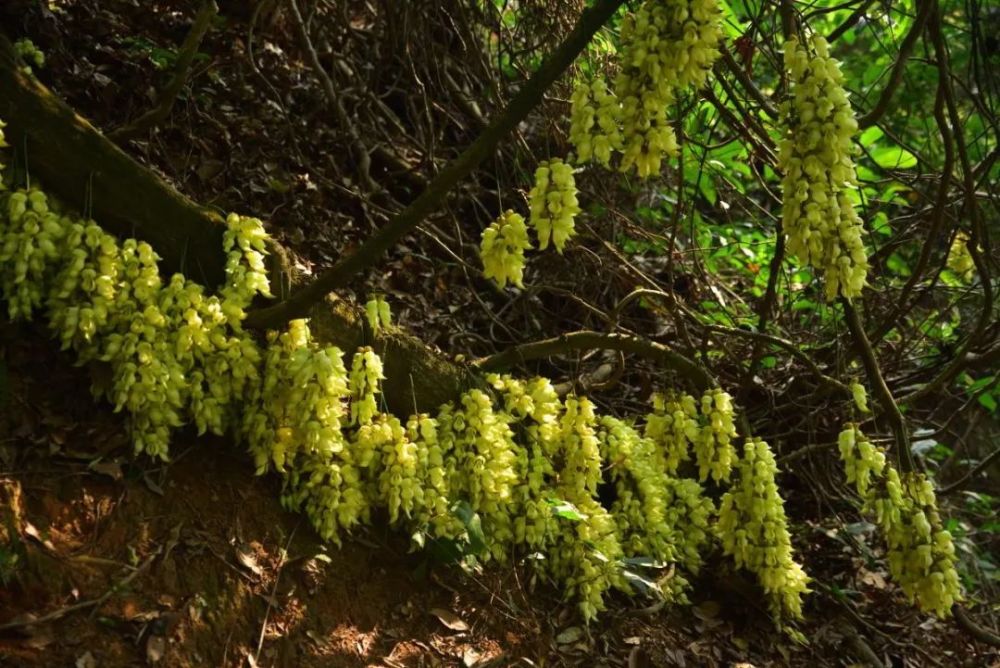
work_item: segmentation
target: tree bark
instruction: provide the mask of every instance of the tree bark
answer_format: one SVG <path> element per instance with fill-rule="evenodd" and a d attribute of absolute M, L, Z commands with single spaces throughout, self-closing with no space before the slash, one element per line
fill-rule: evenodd
<path fill-rule="evenodd" d="M 14 155 L 13 161 L 28 178 L 38 177 L 69 206 L 97 219 L 108 231 L 123 237 L 136 237 L 149 242 L 163 258 L 163 268 L 170 272 L 181 271 L 193 279 L 213 287 L 224 280 L 224 265 L 221 251 L 223 220 L 217 213 L 197 205 L 168 186 L 151 172 L 138 164 L 52 93 L 34 77 L 19 71 L 12 43 L 0 34 L 0 117 L 8 124 L 5 133 Z"/>
<path fill-rule="evenodd" d="M 133 237 L 148 241 L 161 257 L 161 271 L 181 271 L 192 279 L 210 286 L 220 285 L 225 275 L 225 257 L 222 251 L 223 217 L 189 200 L 148 169 L 131 158 L 33 77 L 19 72 L 11 42 L 0 33 L 0 118 L 8 124 L 4 131 L 19 166 L 70 207 L 92 216 L 106 229 L 122 238 Z M 326 345 L 336 345 L 349 355 L 360 345 L 372 345 L 382 356 L 387 377 L 383 388 L 389 410 L 404 417 L 416 411 L 429 411 L 460 395 L 462 391 L 480 382 L 470 370 L 452 362 L 417 339 L 396 329 L 373 338 L 365 329 L 359 309 L 331 295 L 307 312 L 316 339 Z M 274 246 L 272 283 L 293 287 L 299 282 L 288 269 L 287 254 Z"/>

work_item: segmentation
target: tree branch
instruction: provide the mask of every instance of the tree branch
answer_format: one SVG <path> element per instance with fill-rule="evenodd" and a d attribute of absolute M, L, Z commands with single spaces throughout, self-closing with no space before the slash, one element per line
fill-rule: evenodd
<path fill-rule="evenodd" d="M 840 299 L 845 314 L 848 327 L 854 340 L 869 380 L 890 423 L 895 439 L 898 460 L 902 471 L 906 473 L 916 471 L 916 466 L 910 447 L 910 440 L 905 419 L 885 381 L 870 343 L 860 316 L 851 302 L 844 298 Z"/>
<path fill-rule="evenodd" d="M 977 640 L 994 647 L 1000 647 L 1000 636 L 993 632 L 979 625 L 970 618 L 964 608 L 958 604 L 952 606 L 952 612 L 956 621 L 961 628 Z"/>
<path fill-rule="evenodd" d="M 922 0 L 915 22 L 902 43 L 888 81 L 874 107 L 857 121 L 860 130 L 875 125 L 888 110 L 895 92 L 901 82 L 907 61 L 912 53 L 917 41 L 923 32 L 925 26 L 935 4 L 935 0 Z"/>
<path fill-rule="evenodd" d="M 456 158 L 443 168 L 418 198 L 397 215 L 393 220 L 374 234 L 354 253 L 320 275 L 309 284 L 296 291 L 284 302 L 249 314 L 245 325 L 255 328 L 275 327 L 306 313 L 309 307 L 371 265 L 422 222 L 426 216 L 438 208 L 452 189 L 464 178 L 474 171 L 542 100 L 544 93 L 586 46 L 591 38 L 620 7 L 625 0 L 598 0 L 593 6 L 583 12 L 576 26 L 559 47 L 545 59 L 540 67 L 497 118 Z"/>
<path fill-rule="evenodd" d="M 215 0 L 207 0 L 200 9 L 180 49 L 172 77 L 158 97 L 154 108 L 141 115 L 130 123 L 109 133 L 107 137 L 118 143 L 137 137 L 160 123 L 168 117 L 179 94 L 187 80 L 191 66 L 201 43 L 210 26 L 211 20 L 218 14 L 218 7 Z"/>
<path fill-rule="evenodd" d="M 1000 448 L 998 448 L 982 460 L 975 466 L 968 471 L 960 478 L 944 487 L 940 488 L 937 492 L 939 496 L 949 494 L 959 490 L 965 485 L 965 483 L 986 469 L 995 461 L 1000 457 Z"/>
<path fill-rule="evenodd" d="M 719 48 L 725 66 L 737 79 L 746 91 L 761 107 L 769 117 L 776 120 L 779 116 L 779 110 L 767 95 L 763 93 L 753 80 L 749 73 L 738 64 L 728 48 L 723 43 Z M 720 74 L 721 67 L 716 65 L 716 76 Z"/>
<path fill-rule="evenodd" d="M 604 333 L 586 330 L 581 330 L 542 340 L 516 345 L 499 353 L 476 360 L 471 364 L 479 371 L 495 371 L 508 368 L 516 364 L 579 350 L 604 349 L 633 354 L 655 361 L 676 372 L 698 390 L 702 391 L 717 386 L 717 382 L 703 366 L 662 344 L 639 337 L 615 333 Z"/>
<path fill-rule="evenodd" d="M 313 70 L 320 82 L 325 95 L 336 116 L 339 126 L 348 134 L 352 152 L 357 163 L 359 175 L 366 188 L 372 191 L 378 190 L 378 186 L 373 180 L 370 174 L 371 162 L 369 153 L 355 125 L 351 120 L 341 97 L 338 93 L 333 81 L 322 65 L 310 37 L 309 32 L 296 0 L 288 0 L 295 28 Z"/>

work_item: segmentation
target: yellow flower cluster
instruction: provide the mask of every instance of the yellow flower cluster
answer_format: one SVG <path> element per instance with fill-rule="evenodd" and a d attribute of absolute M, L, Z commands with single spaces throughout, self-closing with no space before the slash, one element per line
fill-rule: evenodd
<path fill-rule="evenodd" d="M 352 424 L 364 426 L 370 424 L 379 413 L 376 398 L 379 393 L 380 381 L 384 379 L 382 363 L 379 357 L 371 347 L 358 349 L 353 358 L 349 382 L 351 400 L 350 415 Z"/>
<path fill-rule="evenodd" d="M 33 66 L 40 69 L 45 66 L 45 55 L 30 39 L 25 38 L 15 41 L 13 46 L 16 54 L 20 57 L 25 64 L 20 70 L 26 74 L 32 74 L 33 70 Z"/>
<path fill-rule="evenodd" d="M 869 413 L 870 409 L 868 405 L 868 400 L 866 388 L 861 384 L 853 381 L 849 386 L 855 406 L 861 413 Z"/>
<path fill-rule="evenodd" d="M 136 449 L 166 459 L 171 429 L 186 423 L 218 433 L 234 429 L 245 439 L 259 472 L 273 469 L 283 477 L 282 504 L 305 513 L 324 540 L 338 541 L 356 525 L 369 521 L 373 508 L 384 508 L 392 524 L 458 542 L 469 529 L 468 517 L 459 518 L 456 508 L 465 507 L 481 524 L 486 558 L 505 559 L 517 551 L 539 552 L 538 567 L 574 598 L 588 621 L 602 609 L 608 589 L 630 590 L 626 559 L 640 557 L 696 572 L 709 536 L 713 507 L 696 481 L 673 476 L 687 454 L 687 442 L 699 442 L 707 426 L 714 444 L 729 432 L 724 419 L 711 417 L 732 408 L 714 391 L 698 416 L 694 398 L 676 394 L 658 404 L 644 431 L 623 420 L 598 416 L 589 400 L 572 396 L 560 401 L 549 380 L 488 376 L 489 393 L 476 387 L 431 415 L 414 415 L 404 423 L 379 409 L 383 364 L 372 348 L 358 349 L 348 371 L 341 350 L 316 344 L 304 320 L 291 321 L 283 332 L 271 332 L 263 349 L 240 326 L 246 308 L 257 294 L 269 294 L 264 267 L 265 237 L 257 220 L 232 215 L 225 238 L 228 283 L 215 295 L 178 274 L 163 282 L 151 246 L 131 239 L 120 243 L 92 222 L 59 213 L 40 190 L 17 190 L 0 195 L 0 292 L 13 317 L 29 317 L 43 310 L 56 337 L 82 359 L 109 363 L 112 381 L 96 389 L 129 414 Z M 682 600 L 686 578 L 678 572 L 664 588 L 674 600 Z M 607 509 L 597 497 L 604 482 L 618 494 Z M 683 439 L 683 444 L 664 449 L 666 439 Z M 714 449 L 710 469 L 720 464 Z"/>
<path fill-rule="evenodd" d="M 731 395 L 719 389 L 713 389 L 706 392 L 701 399 L 701 428 L 697 438 L 694 442 L 694 451 L 699 471 L 699 479 L 704 481 L 710 477 L 717 482 L 728 481 L 736 455 L 732 440 L 737 434 L 734 422 L 734 413 Z"/>
<path fill-rule="evenodd" d="M 272 298 L 265 264 L 267 235 L 260 220 L 231 213 L 226 220 L 227 227 L 223 237 L 223 248 L 226 254 L 226 270 L 227 282 L 221 291 L 223 311 L 228 321 L 238 327 L 245 316 L 245 309 L 256 295 Z"/>
<path fill-rule="evenodd" d="M 525 265 L 524 251 L 532 248 L 524 218 L 512 210 L 507 210 L 483 231 L 481 242 L 480 253 L 484 268 L 485 277 L 496 281 L 500 287 L 504 287 L 508 281 L 519 287 L 523 287 L 523 273 Z"/>
<path fill-rule="evenodd" d="M 622 147 L 622 138 L 619 126 L 620 107 L 617 99 L 610 90 L 602 77 L 596 77 L 590 82 L 582 81 L 577 84 L 571 98 L 571 113 L 569 137 L 575 148 L 577 161 L 583 163 L 594 160 L 605 166 L 609 165 L 614 151 L 619 151 Z"/>
<path fill-rule="evenodd" d="M 948 268 L 964 281 L 967 282 L 971 280 L 975 272 L 975 266 L 972 255 L 969 250 L 968 245 L 970 239 L 968 234 L 963 231 L 959 231 L 955 236 L 950 247 L 946 263 Z"/>
<path fill-rule="evenodd" d="M 284 333 L 269 332 L 261 382 L 252 388 L 244 415 L 242 430 L 254 459 L 258 474 L 273 468 L 281 472 L 293 466 L 298 453 L 327 457 L 345 450 L 345 440 L 341 431 L 345 399 L 348 395 L 348 376 L 340 350 L 335 347 L 319 348 L 314 344 L 306 320 L 293 320 Z"/>
<path fill-rule="evenodd" d="M 530 221 L 536 232 L 541 250 L 546 249 L 551 241 L 557 251 L 561 253 L 567 240 L 573 235 L 575 227 L 575 217 L 581 210 L 578 205 L 577 191 L 572 167 L 559 158 L 543 162 L 535 171 L 535 184 L 529 193 Z"/>
<path fill-rule="evenodd" d="M 743 455 L 738 464 L 739 481 L 722 497 L 717 529 L 725 553 L 733 557 L 737 566 L 753 572 L 769 597 L 772 614 L 779 620 L 783 617 L 801 618 L 801 596 L 808 591 L 808 577 L 793 556 L 783 501 L 779 494 L 775 478 L 778 470 L 772 453 L 768 445 L 759 439 L 748 439 L 745 445 Z"/>
<path fill-rule="evenodd" d="M 659 466 L 669 474 L 675 474 L 682 463 L 690 459 L 689 444 L 696 442 L 700 433 L 696 400 L 691 395 L 671 393 L 669 395 L 653 394 L 653 412 L 647 416 L 644 435 L 658 445 Z"/>
<path fill-rule="evenodd" d="M 51 209 L 45 193 L 37 189 L 19 189 L 6 195 L 6 223 L 2 245 L 0 245 L 0 287 L 8 301 L 8 314 L 11 319 L 31 318 L 33 311 L 44 302 L 46 271 L 59 256 L 60 252 L 58 245 L 63 237 L 65 224 L 57 212 Z"/>
<path fill-rule="evenodd" d="M 874 515 L 887 540 L 889 572 L 900 585 L 904 593 L 922 609 L 933 612 L 940 617 L 948 617 L 953 604 L 961 599 L 961 587 L 955 565 L 955 550 L 951 535 L 943 526 L 939 515 L 933 486 L 923 473 L 914 472 L 901 475 L 886 461 L 885 452 L 871 444 L 855 425 L 847 425 L 840 437 L 840 447 L 848 482 L 853 482 L 864 503 L 865 509 Z"/>
<path fill-rule="evenodd" d="M 256 380 L 259 355 L 255 342 L 236 333 L 239 323 L 225 315 L 220 297 L 204 295 L 202 288 L 177 274 L 164 286 L 150 245 L 130 239 L 120 244 L 94 223 L 59 213 L 58 207 L 43 191 L 35 188 L 7 191 L 1 201 L 0 285 L 11 318 L 28 318 L 44 306 L 50 327 L 65 349 L 73 349 L 81 362 L 99 360 L 110 364 L 110 383 L 94 387 L 96 393 L 105 394 L 118 410 L 128 410 L 136 450 L 166 459 L 171 429 L 190 421 L 202 431 L 225 432 L 248 384 Z M 227 286 L 237 303 L 248 301 L 259 288 L 252 267 L 230 277 Z M 244 226 L 243 230 L 228 230 L 235 244 L 245 235 L 262 235 L 254 226 Z"/>
<path fill-rule="evenodd" d="M 611 511 L 618 525 L 618 533 L 622 537 L 624 554 L 630 557 L 650 557 L 664 563 L 678 562 L 695 574 L 701 563 L 700 550 L 709 538 L 709 520 L 714 510 L 711 501 L 704 497 L 700 486 L 694 480 L 675 478 L 663 467 L 655 441 L 642 435 L 630 425 L 611 417 L 603 417 L 600 421 L 601 429 L 602 457 L 616 486 L 616 496 Z M 681 586 L 670 591 L 677 596 L 683 594 Z"/>
<path fill-rule="evenodd" d="M 847 482 L 855 485 L 858 495 L 866 499 L 873 479 L 881 476 L 886 464 L 884 452 L 872 444 L 856 425 L 848 423 L 838 436 L 838 445 L 841 458 L 844 463 Z"/>
<path fill-rule="evenodd" d="M 813 36 L 810 49 L 793 38 L 785 44 L 785 67 L 791 82 L 790 99 L 782 104 L 781 115 L 788 134 L 780 142 L 779 165 L 784 172 L 782 184 L 783 204 L 782 228 L 788 237 L 789 250 L 802 261 L 823 270 L 825 277 L 825 292 L 828 300 L 840 295 L 849 298 L 859 296 L 866 282 L 868 263 L 862 239 L 863 225 L 856 212 L 852 197 L 856 184 L 852 139 L 858 128 L 843 84 L 844 80 L 838 62 L 830 57 L 826 41 L 820 36 Z"/>
<path fill-rule="evenodd" d="M 895 469 L 890 469 L 885 485 L 886 489 L 901 488 L 901 496 L 896 489 L 887 493 L 883 499 L 873 499 L 873 505 L 888 542 L 890 573 L 900 584 L 905 594 L 921 608 L 942 617 L 950 616 L 952 604 L 961 599 L 960 583 L 955 566 L 955 550 L 950 532 L 943 528 L 938 512 L 933 486 L 923 473 L 903 474 L 901 481 L 893 474 Z"/>
<path fill-rule="evenodd" d="M 699 87 L 704 84 L 709 70 L 719 55 L 718 44 L 721 34 L 721 13 L 717 0 L 646 0 L 635 14 L 626 18 L 622 25 L 621 36 L 623 47 L 620 70 L 614 85 L 615 95 L 620 102 L 621 133 L 623 138 L 621 170 L 626 171 L 634 165 L 639 176 L 645 177 L 659 173 L 663 156 L 674 156 L 677 151 L 676 137 L 666 115 L 667 108 L 674 100 L 676 94 L 690 86 Z"/>
<path fill-rule="evenodd" d="M 384 328 L 389 328 L 392 323 L 392 316 L 390 307 L 385 298 L 381 295 L 375 295 L 369 299 L 365 306 L 365 312 L 367 321 L 372 331 L 377 333 Z"/>

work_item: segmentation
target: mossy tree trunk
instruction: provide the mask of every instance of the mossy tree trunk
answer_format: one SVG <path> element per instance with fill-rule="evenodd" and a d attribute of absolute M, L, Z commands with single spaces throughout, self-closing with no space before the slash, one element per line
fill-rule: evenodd
<path fill-rule="evenodd" d="M 0 118 L 8 124 L 5 133 L 13 151 L 15 164 L 72 208 L 87 213 L 109 231 L 121 237 L 135 237 L 149 242 L 161 257 L 161 269 L 166 273 L 181 271 L 191 279 L 217 286 L 225 276 L 222 248 L 223 218 L 216 212 L 196 204 L 171 187 L 150 170 L 140 165 L 34 78 L 19 71 L 10 41 L 0 34 Z M 414 337 L 397 330 L 372 339 L 357 308 L 332 296 L 315 304 L 309 314 L 313 331 L 320 343 L 337 346 L 350 355 L 358 346 L 370 344 L 382 355 L 387 378 L 384 387 L 387 404 L 393 412 L 404 417 L 415 411 L 428 411 L 458 396 L 462 390 L 478 382 L 474 374 L 449 360 Z M 274 280 L 292 287 L 298 282 L 289 271 L 284 251 L 276 246 Z"/>

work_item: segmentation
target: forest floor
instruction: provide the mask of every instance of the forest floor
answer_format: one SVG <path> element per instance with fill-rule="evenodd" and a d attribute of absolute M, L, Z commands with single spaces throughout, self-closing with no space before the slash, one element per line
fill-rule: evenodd
<path fill-rule="evenodd" d="M 855 549 L 869 537 L 865 526 L 815 520 L 813 495 L 801 483 L 788 499 L 800 550 L 816 583 L 807 604 L 803 647 L 776 631 L 754 590 L 747 592 L 738 578 L 713 561 L 695 585 L 691 608 L 662 609 L 650 601 L 612 597 L 608 611 L 589 627 L 581 625 L 573 605 L 522 563 L 472 570 L 432 564 L 379 521 L 336 546 L 322 543 L 301 516 L 282 510 L 275 477 L 254 477 L 249 457 L 233 442 L 181 432 L 172 444 L 170 464 L 134 458 L 124 419 L 90 397 L 88 370 L 75 368 L 39 326 L 0 324 L 0 537 L 12 548 L 0 551 L 0 574 L 15 574 L 0 589 L 0 665 L 77 666 L 529 666 L 860 666 L 860 639 L 890 666 L 1000 666 L 1000 654 L 970 640 L 955 624 L 919 613 L 904 600 L 875 559 L 860 560 Z M 126 148 L 200 203 L 260 216 L 279 239 L 299 252 L 305 267 L 326 265 L 384 220 L 384 214 L 349 193 L 336 164 L 343 141 L 324 119 L 322 93 L 308 68 L 289 56 L 297 47 L 275 37 L 258 37 L 255 48 L 263 75 L 248 68 L 247 49 L 255 46 L 244 15 L 209 35 L 202 48 L 211 58 L 196 68 L 197 95 L 181 97 L 168 124 Z M 164 76 L 158 64 L 183 37 L 187 19 L 182 11 L 148 11 L 145 3 L 78 1 L 65 4 L 49 42 L 49 65 L 40 78 L 101 129 L 115 128 L 149 107 Z M 542 318 L 565 318 L 570 299 L 494 307 L 487 285 L 446 254 L 436 232 L 408 241 L 358 293 L 378 288 L 391 296 L 398 319 L 432 345 L 469 355 L 488 354 L 510 330 L 527 335 L 538 329 L 540 306 L 560 305 Z M 556 257 L 547 270 L 570 286 L 585 280 L 615 282 L 573 262 L 602 263 L 592 252 L 572 260 Z M 633 400 L 647 388 L 620 392 L 617 401 Z M 454 146 L 468 140 L 455 131 Z"/>
<path fill-rule="evenodd" d="M 420 553 L 409 553 L 406 537 L 386 531 L 378 522 L 337 546 L 323 544 L 299 515 L 282 510 L 274 477 L 255 477 L 247 456 L 229 441 L 180 434 L 171 464 L 133 459 L 123 418 L 89 397 L 87 370 L 75 368 L 38 329 L 5 324 L 0 327 L 0 348 L 7 371 L 0 425 L 0 522 L 14 539 L 1 556 L 20 555 L 14 577 L 0 592 L 0 665 L 77 666 L 454 666 L 855 666 L 857 633 L 891 666 L 964 666 L 977 668 L 1000 665 L 997 653 L 974 643 L 952 623 L 917 613 L 886 581 L 886 573 L 858 566 L 858 573 L 818 572 L 816 568 L 843 569 L 845 548 L 816 529 L 816 549 L 806 559 L 819 582 L 858 588 L 858 596 L 838 608 L 808 604 L 804 647 L 775 631 L 765 611 L 723 581 L 714 565 L 696 585 L 692 608 L 662 609 L 648 601 L 612 599 L 609 611 L 587 629 L 551 586 L 534 580 L 528 566 L 492 566 L 476 571 L 430 564 Z"/>

